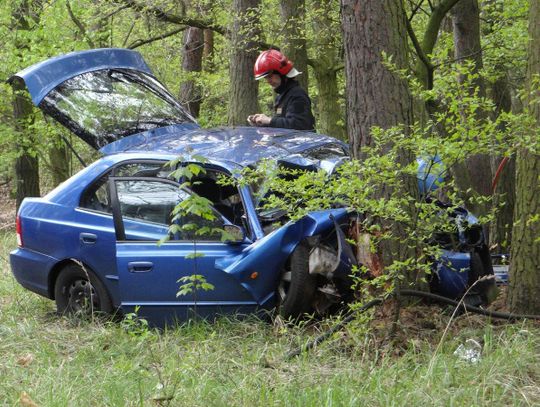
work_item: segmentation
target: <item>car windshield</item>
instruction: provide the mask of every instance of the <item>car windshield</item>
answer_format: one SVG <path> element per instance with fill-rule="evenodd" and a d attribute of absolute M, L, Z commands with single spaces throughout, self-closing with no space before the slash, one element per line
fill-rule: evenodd
<path fill-rule="evenodd" d="M 276 207 L 266 199 L 273 195 L 278 197 L 282 195 L 281 191 L 275 189 L 275 178 L 292 181 L 300 176 L 303 172 L 324 171 L 328 177 L 332 176 L 341 164 L 349 159 L 346 151 L 338 144 L 328 144 L 285 157 L 276 161 L 270 160 L 259 162 L 257 168 L 251 168 L 253 175 L 248 177 L 253 200 L 265 234 L 271 232 L 288 220 L 287 210 L 282 207 Z"/>
<path fill-rule="evenodd" d="M 174 124 L 193 123 L 194 119 L 177 103 L 163 86 L 150 75 L 138 71 L 114 69 L 104 69 L 79 75 L 66 81 L 48 94 L 42 102 L 43 109 L 95 148 L 100 148 L 123 137 L 160 127 Z"/>

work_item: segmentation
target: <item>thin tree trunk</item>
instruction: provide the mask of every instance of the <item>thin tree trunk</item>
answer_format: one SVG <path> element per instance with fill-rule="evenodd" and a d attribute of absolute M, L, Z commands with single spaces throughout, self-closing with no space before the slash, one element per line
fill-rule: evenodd
<path fill-rule="evenodd" d="M 300 85 L 307 91 L 309 82 L 308 63 L 307 46 L 305 34 L 305 0 L 280 0 L 280 6 L 281 18 L 283 22 L 285 43 L 283 51 L 286 56 L 294 63 L 295 68 L 303 73 L 297 79 Z"/>
<path fill-rule="evenodd" d="M 516 197 L 514 217 L 515 221 L 512 232 L 512 241 L 510 271 L 510 283 L 508 295 L 508 304 L 511 311 L 515 313 L 540 314 L 540 250 L 540 221 L 538 217 L 540 213 L 540 155 L 537 150 L 530 149 L 527 144 L 518 151 L 516 166 Z M 534 83 L 540 75 L 540 0 L 531 0 L 529 14 L 529 39 L 527 76 L 528 88 L 528 110 L 535 119 L 537 126 L 531 130 L 531 135 L 538 144 L 538 126 L 540 126 L 540 92 Z"/>
<path fill-rule="evenodd" d="M 229 115 L 228 121 L 229 125 L 246 125 L 247 116 L 259 112 L 258 93 L 258 82 L 254 80 L 253 73 L 253 67 L 258 54 L 256 43 L 259 32 L 259 22 L 257 9 L 260 3 L 260 0 L 233 0 L 234 18 L 231 37 L 231 52 L 229 73 L 230 79 L 230 92 Z"/>
<path fill-rule="evenodd" d="M 512 238 L 511 235 L 513 220 L 513 215 L 515 200 L 515 157 L 510 158 L 507 162 L 502 156 L 493 156 L 491 159 L 491 168 L 494 179 L 498 177 L 493 195 L 493 205 L 497 210 L 497 214 L 490 227 L 490 245 L 493 249 L 492 252 L 500 254 L 508 254 Z M 508 81 L 503 77 L 495 82 L 491 87 L 491 92 L 492 98 L 497 107 L 497 111 L 511 112 L 512 108 L 512 104 Z"/>
<path fill-rule="evenodd" d="M 338 85 L 337 66 L 342 64 L 342 59 L 339 54 L 341 46 L 340 42 L 336 40 L 335 32 L 336 28 L 335 23 L 332 19 L 332 9 L 335 5 L 330 1 L 315 0 L 313 3 L 314 14 L 313 23 L 313 31 L 317 34 L 313 40 L 313 50 L 312 67 L 317 82 L 318 96 L 316 103 L 317 117 L 317 130 L 322 133 L 327 134 L 342 139 L 346 139 L 345 127 L 342 123 L 343 113 L 340 101 L 339 90 Z"/>
<path fill-rule="evenodd" d="M 203 34 L 204 39 L 203 58 L 203 67 L 204 71 L 209 72 L 214 72 L 214 32 L 209 29 L 204 29 Z"/>
<path fill-rule="evenodd" d="M 493 207 L 497 210 L 496 215 L 490 226 L 490 246 L 492 253 L 503 254 L 508 254 L 510 249 L 514 207 L 515 199 L 515 156 L 507 161 L 503 156 L 497 155 L 491 156 L 491 169 L 494 179 L 498 178 L 493 194 Z M 495 65 L 495 71 L 500 73 L 500 77 L 492 83 L 489 89 L 491 98 L 496 106 L 496 110 L 494 116 L 494 120 L 498 117 L 500 113 L 505 112 L 509 113 L 513 110 L 512 103 L 511 86 L 508 77 L 507 69 L 503 64 Z M 487 14 L 485 17 L 485 34 L 493 34 L 498 28 L 495 23 L 497 17 Z M 504 4 L 493 0 L 486 0 L 482 6 L 488 5 L 494 8 L 498 13 L 502 13 Z M 501 124 L 500 130 L 505 131 L 505 124 Z"/>
<path fill-rule="evenodd" d="M 28 130 L 28 125 L 34 120 L 32 103 L 24 92 L 25 87 L 23 83 L 17 82 L 12 84 L 15 91 L 13 101 L 13 110 L 15 121 L 15 130 L 19 135 L 17 148 L 19 152 L 15 162 L 16 196 L 16 206 L 19 207 L 25 197 L 40 196 L 39 179 L 39 168 L 37 152 L 34 148 L 32 136 Z M 37 13 L 28 2 L 24 1 L 21 4 L 17 5 L 12 14 L 12 26 L 14 30 L 26 31 L 30 30 L 30 26 L 29 22 L 31 19 L 38 20 Z M 19 40 L 18 48 L 28 52 L 29 48 L 27 44 Z M 20 38 L 26 38 L 22 34 Z"/>
<path fill-rule="evenodd" d="M 183 56 L 182 63 L 182 67 L 185 72 L 189 73 L 202 71 L 202 61 L 204 45 L 204 34 L 202 29 L 193 27 L 189 27 L 184 33 L 183 42 L 184 44 L 182 52 Z M 181 84 L 180 93 L 180 101 L 194 117 L 198 117 L 200 112 L 201 98 L 201 91 L 194 79 L 189 79 Z"/>
<path fill-rule="evenodd" d="M 482 52 L 480 42 L 480 29 L 479 10 L 477 0 L 461 0 L 452 8 L 454 33 L 455 58 L 460 61 L 474 61 L 474 73 L 478 73 L 482 67 Z M 477 202 L 467 191 L 472 190 L 476 194 L 482 196 L 490 196 L 492 179 L 490 157 L 485 154 L 476 154 L 466 158 L 465 163 L 456 163 L 452 169 L 455 180 L 464 198 L 469 202 L 468 208 L 478 215 L 485 215 L 489 210 L 489 206 Z M 473 89 L 470 90 L 471 94 L 478 88 L 478 96 L 485 97 L 485 87 L 482 79 L 478 78 L 473 85 Z M 477 120 L 483 120 L 486 116 L 485 112 L 480 111 L 477 116 Z"/>

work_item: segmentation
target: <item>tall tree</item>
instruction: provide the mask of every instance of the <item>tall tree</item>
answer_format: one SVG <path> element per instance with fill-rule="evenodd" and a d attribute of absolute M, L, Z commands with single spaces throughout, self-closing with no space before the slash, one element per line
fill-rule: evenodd
<path fill-rule="evenodd" d="M 191 73 L 202 72 L 202 61 L 204 46 L 204 33 L 202 28 L 190 27 L 184 31 L 182 57 L 182 67 L 184 71 Z M 201 101 L 201 90 L 197 85 L 195 79 L 191 78 L 182 83 L 180 90 L 180 100 L 192 115 L 195 117 L 199 116 Z"/>
<path fill-rule="evenodd" d="M 456 60 L 464 63 L 468 61 L 472 62 L 473 70 L 472 74 L 477 75 L 483 67 L 482 52 L 480 41 L 480 14 L 477 0 L 461 0 L 452 8 L 453 19 L 454 47 Z M 456 182 L 466 199 L 469 191 L 473 191 L 480 196 L 491 196 L 491 164 L 489 154 L 473 154 L 462 163 L 457 163 L 451 168 Z M 478 75 L 473 81 L 469 90 L 471 97 L 474 93 L 481 98 L 485 97 L 485 86 L 482 77 Z M 469 199 L 469 209 L 475 213 L 485 215 L 490 207 L 485 204 L 479 204 L 480 200 Z M 479 109 L 477 113 L 477 120 L 482 120 L 486 118 L 486 113 Z M 462 83 L 464 77 L 460 76 L 460 80 Z"/>
<path fill-rule="evenodd" d="M 312 47 L 310 62 L 317 82 L 318 94 L 316 103 L 317 117 L 316 127 L 318 131 L 341 139 L 346 139 L 345 129 L 342 123 L 343 114 L 340 99 L 338 83 L 338 73 L 344 69 L 341 54 L 341 40 L 336 34 L 336 24 L 334 18 L 334 10 L 335 5 L 333 1 L 313 0 L 311 13 L 313 20 L 312 24 L 315 35 L 311 41 Z"/>
<path fill-rule="evenodd" d="M 295 66 L 303 74 L 296 79 L 307 92 L 309 80 L 308 65 L 307 45 L 305 27 L 305 0 L 280 0 L 280 12 L 284 28 L 284 36 L 285 42 L 283 52 L 289 59 L 293 61 Z"/>
<path fill-rule="evenodd" d="M 529 145 L 525 144 L 518 151 L 516 166 L 516 197 L 514 217 L 515 221 L 512 233 L 512 242 L 510 272 L 510 284 L 508 296 L 508 304 L 511 311 L 519 313 L 540 314 L 540 308 L 540 249 L 540 134 L 539 130 L 540 124 L 540 0 L 531 0 L 529 14 L 529 33 L 527 83 L 527 103 L 529 111 L 535 122 L 530 130 L 531 134 Z"/>
<path fill-rule="evenodd" d="M 396 126 L 401 126 L 403 132 L 407 133 L 412 121 L 412 100 L 406 80 L 385 66 L 384 61 L 384 52 L 390 57 L 397 68 L 404 69 L 408 66 L 406 19 L 402 0 L 341 0 L 343 39 L 345 50 L 345 63 L 347 114 L 347 127 L 353 155 L 360 158 L 363 154 L 362 148 L 373 144 L 371 131 L 374 126 L 386 129 Z M 414 249 L 408 244 L 403 244 L 408 235 L 406 223 L 389 219 L 381 219 L 382 228 L 391 231 L 392 238 L 382 242 L 383 263 L 388 266 L 397 261 L 405 261 L 414 257 Z M 373 198 L 388 202 L 393 196 L 416 198 L 418 192 L 415 177 L 405 177 L 394 187 L 379 184 L 380 189 Z M 400 148 L 396 157 L 396 166 L 400 167 L 411 163 L 415 158 Z M 417 283 L 417 270 L 402 270 L 406 278 L 399 283 Z M 403 204 L 403 212 L 414 218 L 414 209 L 408 204 Z M 388 149 L 392 146 L 388 145 L 384 148 Z"/>
<path fill-rule="evenodd" d="M 258 51 L 259 26 L 258 9 L 261 0 L 233 0 L 233 8 L 234 16 L 233 25 L 231 31 L 231 51 L 229 71 L 230 83 L 230 92 L 229 115 L 228 121 L 230 125 L 245 125 L 248 116 L 259 111 L 258 96 L 258 84 L 253 77 L 253 67 L 257 57 Z"/>
<path fill-rule="evenodd" d="M 371 130 L 373 126 L 387 128 L 400 124 L 407 126 L 412 123 L 412 101 L 406 81 L 384 66 L 383 53 L 390 55 L 398 68 L 407 68 L 407 46 L 405 13 L 402 0 L 341 0 L 341 7 L 343 38 L 345 53 L 347 128 L 350 146 L 355 157 L 360 157 L 362 146 L 372 145 Z"/>
<path fill-rule="evenodd" d="M 37 156 L 37 152 L 34 148 L 34 142 L 28 125 L 34 120 L 32 103 L 23 90 L 25 88 L 24 83 L 13 83 L 15 91 L 13 101 L 13 111 L 16 124 L 15 129 L 19 135 L 18 140 L 18 148 L 19 152 L 15 164 L 16 192 L 16 204 L 18 208 L 25 197 L 40 196 L 39 177 L 39 165 Z M 38 8 L 31 2 L 23 1 L 15 5 L 12 14 L 12 26 L 14 30 L 21 31 L 30 31 L 32 22 L 38 21 Z M 20 51 L 29 51 L 29 46 L 25 41 L 26 35 L 22 34 L 18 38 L 16 46 Z"/>
<path fill-rule="evenodd" d="M 423 1 L 420 1 L 414 8 L 413 13 L 410 18 L 406 20 L 407 26 L 407 30 L 417 54 L 418 58 L 415 70 L 416 77 L 426 89 L 432 89 L 435 66 L 430 57 L 434 49 L 438 39 L 441 26 L 446 16 L 459 0 L 441 0 L 436 2 L 429 2 L 431 9 L 427 23 L 421 40 L 419 40 L 414 31 L 410 22 L 414 16 L 414 14 L 423 9 L 422 7 Z"/>
<path fill-rule="evenodd" d="M 493 205 L 497 210 L 496 215 L 490 225 L 490 244 L 492 253 L 505 254 L 509 253 L 511 240 L 511 235 L 515 197 L 515 155 L 508 159 L 499 154 L 494 154 L 491 158 L 491 170 L 494 180 Z M 497 75 L 495 80 L 491 82 L 488 91 L 495 106 L 494 117 L 498 117 L 501 113 L 509 113 L 513 111 L 511 90 L 512 86 L 506 60 L 499 57 L 499 53 L 497 53 L 492 69 Z M 504 4 L 495 0 L 488 0 L 482 3 L 485 22 L 483 34 L 488 37 L 488 41 L 493 41 L 489 36 L 497 38 L 501 33 L 500 26 L 504 24 L 497 20 L 504 14 Z M 500 130 L 506 133 L 506 123 L 502 122 L 499 126 Z"/>

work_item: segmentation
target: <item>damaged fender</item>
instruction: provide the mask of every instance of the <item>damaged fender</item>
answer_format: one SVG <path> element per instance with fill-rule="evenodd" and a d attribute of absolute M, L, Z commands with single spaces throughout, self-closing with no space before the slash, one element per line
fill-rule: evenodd
<path fill-rule="evenodd" d="M 346 208 L 313 212 L 294 222 L 290 222 L 249 246 L 237 256 L 216 261 L 215 267 L 229 274 L 235 278 L 250 292 L 253 297 L 261 306 L 270 307 L 275 304 L 275 293 L 281 271 L 285 263 L 298 244 L 305 239 L 315 237 L 337 227 L 339 221 L 348 219 L 348 214 Z M 334 265 L 334 273 L 343 273 L 352 260 L 343 248 L 347 245 L 343 234 L 338 240 L 342 248 L 339 252 L 339 262 Z"/>

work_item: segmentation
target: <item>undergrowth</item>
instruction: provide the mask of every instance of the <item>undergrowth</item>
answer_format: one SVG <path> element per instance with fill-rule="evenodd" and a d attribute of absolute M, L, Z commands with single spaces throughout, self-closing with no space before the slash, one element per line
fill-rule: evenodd
<path fill-rule="evenodd" d="M 55 315 L 53 302 L 31 293 L 20 286 L 11 275 L 8 262 L 9 250 L 16 246 L 12 232 L 0 236 L 0 405 L 79 406 L 101 405 L 140 406 L 164 405 L 179 406 L 227 406 L 282 405 L 300 406 L 453 405 L 538 405 L 540 401 L 540 368 L 537 361 L 540 348 L 539 329 L 531 323 L 495 324 L 477 316 L 461 316 L 452 321 L 447 336 L 441 336 L 451 317 L 434 307 L 420 306 L 405 310 L 393 342 L 384 338 L 390 320 L 379 309 L 370 327 L 363 321 L 354 322 L 312 351 L 289 361 L 283 357 L 290 349 L 305 343 L 333 323 L 326 321 L 312 322 L 297 326 L 266 322 L 254 317 L 223 317 L 214 322 L 195 321 L 162 331 L 152 330 L 134 316 L 123 322 L 81 322 Z M 474 339 L 483 346 L 480 361 L 474 364 L 454 354 L 455 350 L 468 339 Z"/>

